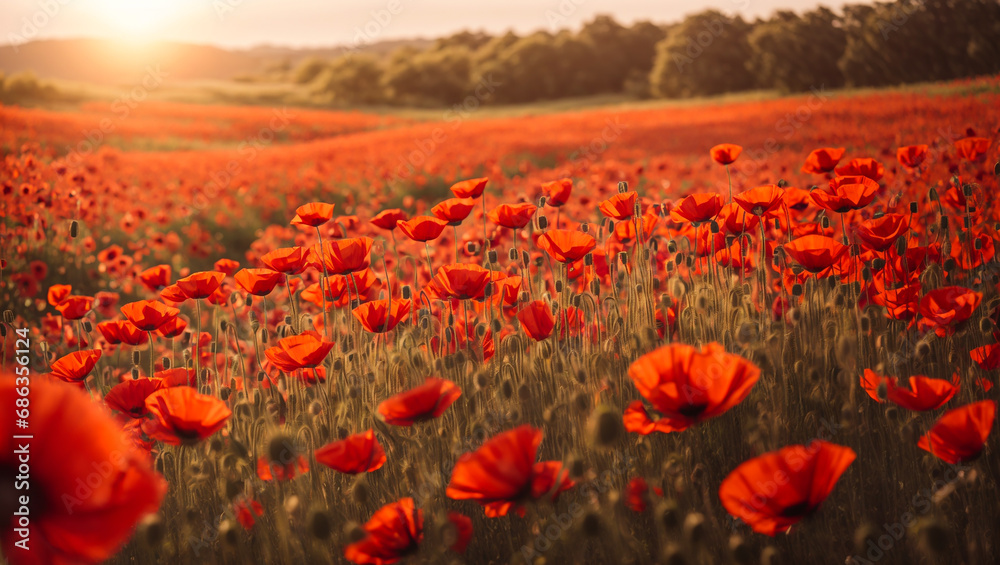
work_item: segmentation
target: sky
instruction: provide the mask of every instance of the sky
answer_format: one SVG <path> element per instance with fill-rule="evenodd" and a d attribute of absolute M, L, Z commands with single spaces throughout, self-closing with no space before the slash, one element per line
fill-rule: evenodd
<path fill-rule="evenodd" d="M 801 12 L 823 4 L 837 9 L 846 2 L 838 0 L 585 0 L 193 0 L 1 0 L 0 5 L 0 44 L 16 44 L 35 39 L 90 37 L 141 40 L 170 40 L 242 49 L 263 44 L 293 47 L 324 47 L 374 42 L 388 39 L 435 38 L 466 29 L 498 34 L 510 30 L 523 34 L 539 30 L 577 29 L 596 14 L 610 14 L 623 24 L 645 19 L 660 23 L 678 21 L 687 14 L 710 8 L 751 18 L 765 17 L 782 8 Z"/>

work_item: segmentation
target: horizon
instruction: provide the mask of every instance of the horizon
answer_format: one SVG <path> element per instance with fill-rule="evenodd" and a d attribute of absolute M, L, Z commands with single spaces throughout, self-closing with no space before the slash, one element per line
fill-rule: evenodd
<path fill-rule="evenodd" d="M 839 11 L 848 1 L 788 0 L 705 0 L 694 6 L 687 2 L 669 1 L 652 8 L 647 0 L 564 0 L 541 6 L 530 0 L 511 0 L 502 6 L 469 6 L 457 0 L 428 0 L 424 3 L 435 7 L 417 10 L 405 0 L 354 1 L 349 5 L 329 5 L 313 0 L 294 0 L 285 6 L 254 0 L 213 0 L 207 3 L 196 0 L 150 0 L 140 9 L 126 0 L 54 0 L 44 7 L 36 0 L 12 0 L 0 6 L 0 19 L 10 23 L 0 31 L 0 47 L 16 46 L 33 41 L 89 39 L 146 43 L 169 42 L 212 46 L 228 50 L 251 50 L 261 48 L 304 50 L 366 45 L 395 41 L 431 40 L 463 32 L 482 32 L 495 37 L 511 31 L 521 36 L 541 31 L 576 30 L 598 15 L 609 15 L 624 26 L 643 21 L 666 24 L 682 20 L 686 15 L 709 9 L 740 15 L 745 19 L 766 18 L 783 9 L 801 13 L 822 5 Z M 301 7 L 291 14 L 288 5 Z"/>

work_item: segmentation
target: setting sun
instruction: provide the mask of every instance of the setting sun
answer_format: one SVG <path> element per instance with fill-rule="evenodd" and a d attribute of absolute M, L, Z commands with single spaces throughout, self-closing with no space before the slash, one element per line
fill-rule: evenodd
<path fill-rule="evenodd" d="M 139 37 L 145 34 L 158 31 L 177 20 L 190 6 L 190 2 L 173 0 L 146 0 L 142 2 L 136 2 L 129 0 L 91 0 L 92 10 L 95 15 L 104 21 L 117 32 L 126 36 Z"/>

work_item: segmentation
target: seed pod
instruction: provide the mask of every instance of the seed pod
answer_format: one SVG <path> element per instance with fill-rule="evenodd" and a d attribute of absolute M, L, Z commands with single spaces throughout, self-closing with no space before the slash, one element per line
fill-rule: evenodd
<path fill-rule="evenodd" d="M 138 365 L 140 362 L 140 352 L 137 350 L 133 350 L 132 353 L 131 358 L 133 366 L 134 365 Z"/>
<path fill-rule="evenodd" d="M 541 230 L 545 230 L 548 226 L 548 222 L 547 217 L 543 215 L 539 215 L 537 218 L 537 224 L 539 229 Z"/>
<path fill-rule="evenodd" d="M 70 225 L 70 238 L 74 238 L 78 237 L 79 225 L 77 221 L 73 220 Z"/>
<path fill-rule="evenodd" d="M 131 376 L 133 380 L 138 380 L 140 376 L 140 372 L 139 367 L 135 366 L 131 368 Z"/>
<path fill-rule="evenodd" d="M 625 181 L 619 181 L 617 186 L 618 194 L 622 194 L 628 191 L 628 183 Z"/>
<path fill-rule="evenodd" d="M 3 315 L 3 320 L 8 324 L 13 324 L 15 319 L 13 311 L 8 309 L 9 310 L 4 310 Z"/>
<path fill-rule="evenodd" d="M 513 247 L 509 249 L 508 253 L 508 257 L 510 261 L 516 261 L 517 259 L 517 250 Z"/>
<path fill-rule="evenodd" d="M 247 294 L 245 301 L 245 305 L 249 308 L 253 307 L 254 301 L 254 296 L 250 294 Z M 254 322 L 255 321 L 256 315 L 255 313 L 251 312 L 251 318 Z"/>
<path fill-rule="evenodd" d="M 587 512 L 583 518 L 581 524 L 583 533 L 588 537 L 598 537 L 602 532 L 603 529 L 601 517 L 595 512 Z"/>
<path fill-rule="evenodd" d="M 604 447 L 608 447 L 612 445 L 623 435 L 624 431 L 621 415 L 617 413 L 609 407 L 601 407 L 592 415 L 590 423 L 591 438 L 593 443 L 598 446 Z"/>
<path fill-rule="evenodd" d="M 314 510 L 310 515 L 308 519 L 308 528 L 313 537 L 319 540 L 326 540 L 330 535 L 332 531 L 332 525 L 329 517 L 326 512 L 319 510 Z"/>

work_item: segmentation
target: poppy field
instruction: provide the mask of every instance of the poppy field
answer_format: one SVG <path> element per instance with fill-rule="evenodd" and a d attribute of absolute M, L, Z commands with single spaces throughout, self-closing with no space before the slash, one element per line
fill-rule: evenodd
<path fill-rule="evenodd" d="M 1000 560 L 999 458 L 994 431 L 1000 349 L 1000 267 L 996 253 L 1000 214 L 1000 77 L 985 77 L 927 91 L 918 88 L 845 94 L 818 89 L 797 97 L 599 108 L 531 116 L 489 116 L 468 102 L 432 119 L 296 108 L 206 107 L 148 101 L 125 113 L 93 103 L 71 110 L 1 107 L 3 368 L 0 380 L 0 504 L 3 556 L 11 563 L 635 563 L 700 564 L 875 563 L 980 564 Z"/>

